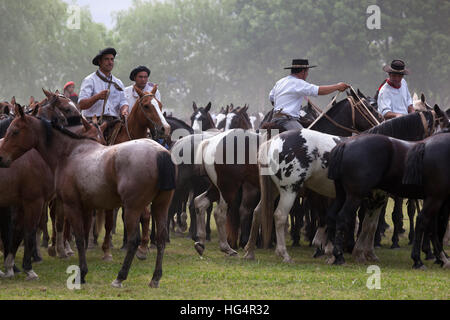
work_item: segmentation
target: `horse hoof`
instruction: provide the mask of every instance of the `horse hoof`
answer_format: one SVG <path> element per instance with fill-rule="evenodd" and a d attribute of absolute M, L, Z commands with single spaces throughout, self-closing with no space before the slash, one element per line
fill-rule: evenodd
<path fill-rule="evenodd" d="M 445 269 L 450 269 L 450 261 L 447 261 L 447 262 L 443 264 L 442 268 Z"/>
<path fill-rule="evenodd" d="M 139 246 L 137 251 L 136 253 L 136 257 L 140 260 L 146 260 L 147 258 L 147 249 L 145 248 L 141 248 L 143 247 Z"/>
<path fill-rule="evenodd" d="M 345 264 L 345 260 L 343 256 L 338 256 L 337 258 L 336 256 L 334 263 L 333 261 L 333 265 L 343 265 Z"/>
<path fill-rule="evenodd" d="M 379 258 L 373 253 L 366 253 L 366 255 L 365 255 L 367 260 L 373 262 L 379 262 Z"/>
<path fill-rule="evenodd" d="M 397 244 L 392 244 L 390 248 L 393 249 L 398 249 L 401 247 Z"/>
<path fill-rule="evenodd" d="M 5 275 L 0 269 L 0 278 L 4 278 L 5 276 Z"/>
<path fill-rule="evenodd" d="M 336 257 L 332 256 L 330 257 L 326 260 L 326 264 L 330 265 L 334 264 L 335 260 L 335 258 Z"/>
<path fill-rule="evenodd" d="M 226 252 L 226 255 L 230 257 L 234 257 L 238 256 L 238 253 L 234 250 L 230 249 L 232 250 L 228 250 L 230 251 Z"/>
<path fill-rule="evenodd" d="M 420 270 L 426 270 L 426 266 L 424 265 L 422 264 L 424 263 L 416 263 L 413 265 L 413 269 Z"/>
<path fill-rule="evenodd" d="M 431 253 L 427 253 L 425 259 L 426 260 L 431 260 L 435 259 L 435 256 Z"/>
<path fill-rule="evenodd" d="M 195 242 L 194 247 L 200 256 L 202 256 L 205 249 L 205 247 L 202 243 L 198 242 Z"/>
<path fill-rule="evenodd" d="M 112 287 L 117 288 L 122 288 L 123 286 L 122 282 L 121 280 L 115 279 L 111 284 Z"/>
<path fill-rule="evenodd" d="M 317 248 L 313 256 L 313 258 L 318 258 L 324 255 L 325 254 L 324 251 L 318 248 Z"/>
<path fill-rule="evenodd" d="M 26 280 L 27 281 L 37 280 L 38 279 L 38 275 L 32 270 L 28 271 L 25 271 L 27 275 Z"/>
<path fill-rule="evenodd" d="M 300 243 L 298 242 L 293 242 L 292 245 L 292 247 L 300 247 Z"/>
<path fill-rule="evenodd" d="M 32 263 L 35 264 L 41 264 L 43 261 L 43 259 L 41 258 L 37 259 L 32 259 Z"/>
<path fill-rule="evenodd" d="M 243 257 L 244 259 L 251 260 L 255 260 L 255 256 L 253 250 L 252 252 L 248 251 L 247 250 Z"/>
<path fill-rule="evenodd" d="M 113 261 L 112 255 L 110 254 L 105 254 L 102 259 L 102 260 L 106 262 L 110 262 Z"/>
<path fill-rule="evenodd" d="M 283 263 L 292 264 L 295 262 L 289 257 L 285 257 L 283 260 Z"/>
<path fill-rule="evenodd" d="M 159 288 L 159 281 L 153 280 L 151 280 L 150 284 L 149 282 L 149 287 L 154 288 Z"/>
<path fill-rule="evenodd" d="M 52 257 L 56 257 L 56 248 L 53 246 L 52 246 L 48 248 L 48 255 Z"/>
<path fill-rule="evenodd" d="M 63 259 L 67 259 L 68 257 L 68 255 L 64 252 L 59 253 L 57 254 L 58 258 Z"/>

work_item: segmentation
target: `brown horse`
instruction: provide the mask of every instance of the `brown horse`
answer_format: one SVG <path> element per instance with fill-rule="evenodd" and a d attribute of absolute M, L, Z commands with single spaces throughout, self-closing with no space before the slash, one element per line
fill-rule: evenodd
<path fill-rule="evenodd" d="M 139 97 L 132 108 L 130 114 L 124 123 L 120 123 L 117 135 L 110 143 L 117 144 L 136 139 L 146 138 L 148 130 L 158 135 L 162 134 L 167 137 L 170 133 L 170 126 L 165 119 L 162 113 L 162 103 L 155 98 L 155 94 L 157 90 L 156 84 L 150 92 L 143 92 L 135 86 L 134 88 Z M 112 259 L 111 250 L 111 234 L 113 227 L 113 212 L 105 212 L 97 211 L 97 222 L 105 220 L 105 236 L 102 248 L 104 252 L 104 260 L 108 261 Z M 142 240 L 137 251 L 137 257 L 142 260 L 146 259 L 148 250 L 147 248 L 150 239 L 149 235 L 150 213 L 147 207 L 144 212 L 141 218 L 142 232 Z M 124 230 L 124 237 L 127 238 L 127 230 Z"/>
<path fill-rule="evenodd" d="M 115 287 L 121 287 L 128 274 L 132 261 L 137 249 L 139 238 L 138 225 L 139 219 L 146 206 L 152 203 L 152 212 L 157 224 L 157 254 L 156 265 L 150 287 L 158 287 L 162 272 L 162 261 L 165 245 L 167 213 L 175 185 L 176 167 L 171 161 L 170 153 L 154 141 L 147 139 L 136 140 L 110 147 L 106 147 L 91 140 L 81 137 L 48 122 L 25 115 L 21 107 L 17 107 L 16 114 L 18 115 L 10 125 L 3 143 L 0 147 L 0 166 L 9 167 L 13 161 L 30 149 L 35 148 L 47 163 L 53 172 L 57 173 L 55 181 L 57 196 L 62 202 L 64 212 L 73 227 L 78 251 L 81 274 L 81 283 L 85 283 L 85 277 L 88 271 L 85 252 L 87 240 L 85 236 L 90 228 L 89 224 L 92 210 L 96 209 L 111 210 L 121 205 L 126 209 L 125 226 L 129 234 L 126 257 L 117 278 L 111 283 Z"/>
<path fill-rule="evenodd" d="M 5 189 L 0 196 L 0 207 L 8 207 L 13 206 L 17 208 L 15 215 L 15 221 L 12 226 L 14 230 L 12 230 L 6 225 L 2 225 L 2 241 L 7 244 L 5 247 L 5 259 L 6 277 L 14 277 L 14 259 L 20 242 L 25 238 L 25 250 L 23 266 L 27 276 L 27 280 L 31 280 L 37 278 L 37 274 L 33 272 L 31 264 L 31 255 L 35 244 L 33 238 L 36 232 L 39 222 L 46 222 L 47 210 L 47 204 L 54 196 L 54 175 L 46 163 L 36 150 L 30 150 L 12 164 L 10 168 L 0 169 L 0 178 Z M 86 136 L 95 138 L 99 137 L 99 128 L 90 125 L 83 119 L 83 128 L 78 129 L 78 133 Z M 13 236 L 8 238 L 11 231 Z"/>

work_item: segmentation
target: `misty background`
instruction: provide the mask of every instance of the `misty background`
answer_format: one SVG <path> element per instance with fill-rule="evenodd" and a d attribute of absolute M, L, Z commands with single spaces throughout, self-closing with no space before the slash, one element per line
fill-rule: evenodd
<path fill-rule="evenodd" d="M 275 82 L 289 73 L 284 67 L 289 66 L 293 58 L 308 58 L 310 64 L 319 66 L 310 70 L 307 81 L 319 85 L 333 84 L 342 80 L 372 97 L 387 75 L 382 70 L 383 65 L 394 59 L 403 59 L 412 73 L 405 77 L 411 92 L 424 93 L 430 105 L 436 103 L 444 109 L 450 108 L 450 0 L 436 0 L 425 1 L 413 0 L 381 1 L 332 0 L 220 0 L 109 1 L 89 1 L 89 6 L 97 12 L 109 14 L 110 22 L 106 24 L 95 22 L 85 0 L 73 1 L 81 6 L 80 29 L 67 28 L 69 0 L 0 0 L 0 99 L 9 101 L 14 95 L 20 104 L 27 104 L 30 95 L 40 100 L 44 98 L 41 88 L 61 91 L 66 82 L 75 81 L 77 94 L 84 78 L 97 69 L 91 62 L 100 49 L 111 46 L 117 49 L 116 63 L 113 72 L 127 86 L 133 84 L 129 79 L 130 70 L 139 65 L 147 65 L 151 70 L 150 81 L 158 84 L 164 108 L 185 119 L 192 113 L 192 101 L 203 107 L 211 100 L 215 113 L 228 104 L 241 105 L 250 104 L 250 113 L 271 110 L 268 95 Z M 370 14 L 366 13 L 367 6 L 377 4 L 381 11 L 381 29 L 370 30 L 365 26 Z M 322 108 L 332 99 L 332 95 L 314 99 Z"/>

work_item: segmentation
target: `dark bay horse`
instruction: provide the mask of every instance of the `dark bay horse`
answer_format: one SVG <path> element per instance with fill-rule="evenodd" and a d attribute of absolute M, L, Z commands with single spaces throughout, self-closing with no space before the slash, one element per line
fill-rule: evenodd
<path fill-rule="evenodd" d="M 202 107 L 198 108 L 195 102 L 193 102 L 193 113 L 191 116 L 191 126 L 194 131 L 194 133 L 199 133 L 203 131 L 206 131 L 210 129 L 216 128 L 216 127 L 210 113 L 211 107 L 211 102 L 208 103 L 206 107 Z"/>
<path fill-rule="evenodd" d="M 418 143 L 400 140 L 383 135 L 364 134 L 352 138 L 336 146 L 330 154 L 328 162 L 329 163 L 328 178 L 334 180 L 336 197 L 328 213 L 328 235 L 334 245 L 333 252 L 335 259 L 334 264 L 341 264 L 345 262 L 343 255 L 343 242 L 348 230 L 349 222 L 353 220 L 357 209 L 365 198 L 369 197 L 375 204 L 386 197 L 386 192 L 395 196 L 416 199 L 423 199 L 426 193 L 421 184 L 403 184 L 402 179 L 405 169 L 405 161 L 408 151 L 415 147 Z M 421 128 L 420 124 L 411 121 L 411 115 L 395 119 L 396 126 L 392 120 L 384 123 L 384 127 L 391 125 L 392 135 L 400 136 L 399 131 L 405 131 L 404 139 L 410 141 L 418 141 L 440 130 L 448 128 L 450 124 L 445 113 L 435 106 L 433 111 L 427 111 L 421 115 L 430 114 L 435 118 L 441 119 L 437 127 L 434 122 L 422 132 L 416 128 Z M 415 267 L 421 267 L 420 263 L 415 258 Z M 423 226 L 419 226 L 418 230 L 422 230 Z M 377 131 L 372 129 L 368 133 Z M 443 203 L 439 203 L 438 210 Z M 417 117 L 421 114 L 412 114 Z M 378 214 L 375 219 L 378 221 Z"/>
<path fill-rule="evenodd" d="M 87 242 L 86 235 L 89 228 L 90 215 L 93 209 L 111 210 L 121 205 L 126 209 L 125 226 L 129 234 L 127 253 L 121 270 L 112 285 L 120 288 L 127 275 L 139 243 L 138 223 L 146 205 L 152 204 L 152 214 L 157 220 L 157 253 L 156 266 L 150 286 L 158 287 L 162 272 L 162 261 L 165 244 L 167 213 L 175 185 L 176 168 L 171 161 L 170 153 L 156 142 L 148 139 L 141 139 L 107 147 L 88 139 L 80 137 L 46 121 L 25 115 L 19 106 L 16 111 L 17 116 L 8 129 L 4 142 L 0 147 L 0 166 L 6 167 L 28 150 L 35 148 L 53 171 L 58 173 L 55 183 L 58 198 L 63 202 L 64 213 L 68 218 L 74 230 L 79 256 L 81 275 L 81 282 L 85 284 L 85 277 L 88 271 L 85 252 Z"/>

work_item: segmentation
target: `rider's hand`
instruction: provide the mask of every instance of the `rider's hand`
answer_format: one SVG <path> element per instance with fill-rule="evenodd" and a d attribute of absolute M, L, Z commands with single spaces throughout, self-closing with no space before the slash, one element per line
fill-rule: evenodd
<path fill-rule="evenodd" d="M 104 90 L 100 92 L 97 95 L 98 100 L 106 100 L 109 93 L 109 90 Z"/>
<path fill-rule="evenodd" d="M 345 83 L 341 82 L 336 85 L 338 85 L 338 89 L 341 93 L 342 92 L 348 89 L 349 87 L 350 89 L 350 85 L 349 85 Z"/>

